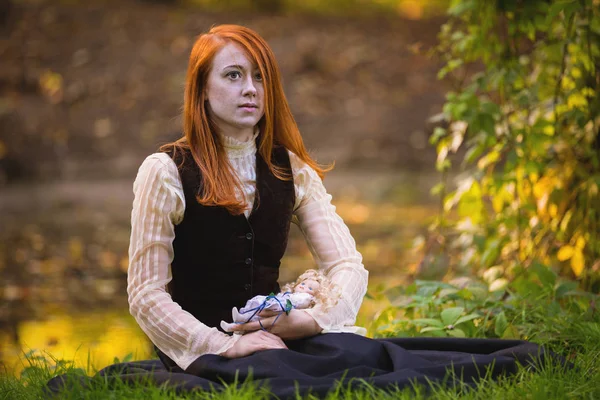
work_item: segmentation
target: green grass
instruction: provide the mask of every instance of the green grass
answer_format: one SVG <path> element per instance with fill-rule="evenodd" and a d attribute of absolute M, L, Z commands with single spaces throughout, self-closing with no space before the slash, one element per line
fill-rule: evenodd
<path fill-rule="evenodd" d="M 370 399 L 374 398 L 389 399 L 534 399 L 600 399 L 600 318 L 597 312 L 583 314 L 573 312 L 545 318 L 539 312 L 535 318 L 529 318 L 522 324 L 532 336 L 532 340 L 568 358 L 575 368 L 567 369 L 551 364 L 543 365 L 536 373 L 522 366 L 515 375 L 495 381 L 485 377 L 474 387 L 463 386 L 445 387 L 438 384 L 408 388 L 402 390 L 384 391 L 366 385 L 360 390 L 339 386 L 326 399 Z M 218 399 L 268 399 L 269 395 L 267 389 L 258 387 L 251 381 L 230 385 L 221 393 L 199 391 L 179 396 L 175 391 L 158 387 L 143 381 L 133 386 L 113 380 L 110 387 L 105 379 L 95 379 L 90 388 L 83 388 L 74 381 L 70 390 L 61 393 L 58 399 Z M 73 367 L 72 363 L 29 354 L 27 360 L 28 365 L 20 377 L 5 375 L 0 376 L 0 399 L 14 400 L 27 399 L 48 399 L 43 390 L 46 383 L 51 377 L 69 372 L 76 376 L 86 375 L 84 371 Z M 308 395 L 303 398 L 313 399 L 317 397 Z"/>

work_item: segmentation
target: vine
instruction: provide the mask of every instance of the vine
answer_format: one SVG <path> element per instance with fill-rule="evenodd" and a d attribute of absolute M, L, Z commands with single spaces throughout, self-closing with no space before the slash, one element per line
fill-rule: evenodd
<path fill-rule="evenodd" d="M 508 282 L 528 273 L 533 265 L 542 265 L 566 276 L 579 279 L 585 289 L 600 291 L 600 241 L 598 237 L 600 214 L 600 132 L 598 128 L 600 105 L 597 93 L 600 86 L 600 0 L 452 0 L 449 9 L 449 20 L 442 28 L 439 36 L 440 42 L 435 51 L 445 62 L 438 76 L 451 81 L 455 89 L 448 93 L 441 115 L 436 119 L 446 121 L 445 127 L 437 127 L 430 140 L 437 148 L 437 168 L 446 180 L 447 173 L 452 170 L 452 162 L 461 157 L 466 173 L 460 174 L 453 191 L 443 182 L 434 189 L 444 203 L 439 218 L 432 227 L 452 231 L 442 251 L 450 253 L 449 270 L 476 273 L 483 276 L 490 271 L 497 273 L 499 282 Z"/>

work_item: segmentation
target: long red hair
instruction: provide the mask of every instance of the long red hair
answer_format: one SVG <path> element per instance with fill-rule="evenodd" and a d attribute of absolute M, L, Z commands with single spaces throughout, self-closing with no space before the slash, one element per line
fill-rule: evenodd
<path fill-rule="evenodd" d="M 205 87 L 215 54 L 226 44 L 232 42 L 240 46 L 257 66 L 263 78 L 264 96 L 264 115 L 258 124 L 260 130 L 258 151 L 274 175 L 281 180 L 291 180 L 290 174 L 274 165 L 271 159 L 272 148 L 276 145 L 281 145 L 295 154 L 303 161 L 315 170 L 321 178 L 333 167 L 321 167 L 309 156 L 294 118 L 290 109 L 282 87 L 279 69 L 272 51 L 264 39 L 251 29 L 236 25 L 219 25 L 198 37 L 192 49 L 189 60 L 185 88 L 183 110 L 183 136 L 174 142 L 161 146 L 160 151 L 172 150 L 176 152 L 189 149 L 202 174 L 203 183 L 196 198 L 201 205 L 225 207 L 232 215 L 241 215 L 248 206 L 236 198 L 236 189 L 241 190 L 241 184 L 235 176 L 219 137 L 216 125 L 209 118 L 205 103 Z"/>

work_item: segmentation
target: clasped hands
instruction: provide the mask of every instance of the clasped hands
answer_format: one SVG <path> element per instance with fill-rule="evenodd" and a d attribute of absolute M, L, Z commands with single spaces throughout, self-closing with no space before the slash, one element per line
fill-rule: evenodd
<path fill-rule="evenodd" d="M 311 315 L 302 310 L 292 309 L 289 314 L 281 313 L 265 310 L 260 313 L 261 321 L 253 321 L 235 326 L 233 330 L 244 334 L 233 346 L 221 355 L 225 357 L 232 358 L 244 357 L 258 351 L 270 349 L 286 349 L 287 347 L 282 339 L 297 339 L 312 336 L 320 333 L 322 329 L 316 322 Z"/>

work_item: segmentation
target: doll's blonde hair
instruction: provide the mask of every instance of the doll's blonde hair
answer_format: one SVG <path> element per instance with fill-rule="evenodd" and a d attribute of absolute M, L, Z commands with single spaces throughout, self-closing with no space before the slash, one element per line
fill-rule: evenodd
<path fill-rule="evenodd" d="M 306 280 L 313 280 L 319 283 L 320 287 L 318 291 L 315 295 L 315 300 L 314 305 L 320 305 L 324 311 L 336 305 L 341 295 L 341 289 L 319 270 L 309 269 L 299 276 L 296 281 L 284 285 L 281 291 L 284 292 L 293 292 L 296 286 Z"/>

